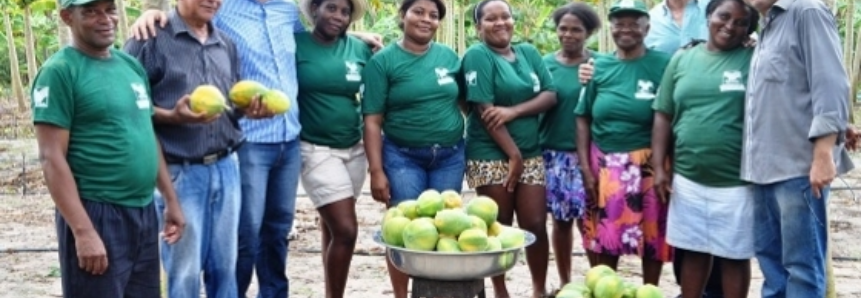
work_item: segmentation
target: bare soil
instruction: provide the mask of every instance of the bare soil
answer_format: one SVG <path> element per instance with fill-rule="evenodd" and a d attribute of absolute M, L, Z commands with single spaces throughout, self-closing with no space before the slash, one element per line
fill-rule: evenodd
<path fill-rule="evenodd" d="M 56 246 L 56 233 L 53 225 L 54 213 L 53 204 L 46 192 L 38 166 L 35 143 L 32 139 L 0 141 L 0 194 L 0 247 L 0 297 L 25 297 L 36 298 L 61 297 Z M 834 195 L 830 203 L 832 240 L 838 297 L 861 297 L 861 239 L 861 206 L 854 197 L 861 196 L 861 190 L 850 190 L 845 188 L 861 187 L 861 172 L 855 171 L 834 183 Z M 384 208 L 366 195 L 359 199 L 357 209 L 361 229 L 355 255 L 352 264 L 347 297 L 392 297 L 383 255 L 384 250 L 372 241 L 372 232 L 378 227 Z M 321 265 L 319 231 L 316 226 L 317 214 L 309 200 L 300 189 L 295 223 L 299 237 L 292 241 L 288 261 L 291 297 L 324 297 Z M 525 262 L 521 261 L 507 276 L 508 284 L 513 297 L 529 297 L 530 289 L 529 273 Z M 639 260 L 634 257 L 624 257 L 621 262 L 619 271 L 626 281 L 641 283 Z M 666 264 L 660 286 L 667 297 L 674 297 L 680 292 L 673 278 L 671 264 Z M 580 240 L 575 235 L 574 280 L 582 280 L 587 267 L 586 259 L 581 254 Z M 754 260 L 754 272 L 749 297 L 758 297 L 763 278 Z M 547 283 L 551 289 L 560 287 L 552 255 Z M 490 281 L 485 281 L 489 296 L 493 297 Z M 256 285 L 253 285 L 248 297 L 256 294 Z M 855 162 L 861 168 L 861 155 Z"/>

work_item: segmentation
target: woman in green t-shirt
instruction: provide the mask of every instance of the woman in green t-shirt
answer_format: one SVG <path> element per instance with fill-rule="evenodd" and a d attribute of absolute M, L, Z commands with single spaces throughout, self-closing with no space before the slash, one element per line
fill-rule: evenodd
<path fill-rule="evenodd" d="M 302 158 L 301 182 L 320 215 L 320 229 L 322 233 L 322 250 L 326 297 L 343 297 L 347 281 L 358 229 L 355 203 L 360 194 L 366 175 L 366 159 L 361 140 L 361 120 L 357 95 L 362 82 L 361 70 L 373 54 L 367 44 L 354 37 L 345 35 L 350 23 L 360 19 L 365 12 L 360 0 L 303 0 L 298 4 L 301 10 L 314 26 L 313 32 L 295 33 L 298 86 L 297 100 L 302 109 L 299 119 L 302 126 L 300 134 L 300 150 Z"/>
<path fill-rule="evenodd" d="M 587 196 L 587 209 L 583 218 L 583 245 L 594 258 L 595 263 L 616 268 L 621 255 L 639 255 L 643 264 L 643 282 L 658 285 L 663 263 L 672 260 L 672 248 L 667 245 L 665 239 L 667 204 L 657 198 L 652 186 L 652 166 L 649 161 L 653 115 L 651 104 L 670 58 L 669 54 L 645 48 L 643 41 L 649 25 L 648 10 L 641 0 L 620 0 L 609 11 L 609 27 L 618 51 L 595 57 L 595 69 L 601 69 L 585 88 L 575 111 L 577 115 L 577 148 Z"/>
<path fill-rule="evenodd" d="M 466 98 L 472 108 L 469 114 L 467 136 L 467 183 L 479 193 L 494 199 L 499 207 L 498 221 L 510 226 L 516 211 L 519 227 L 534 233 L 537 239 L 534 244 L 526 248 L 527 260 L 532 277 L 533 289 L 532 297 L 544 297 L 548 259 L 548 245 L 546 227 L 545 171 L 539 141 L 539 114 L 551 108 L 556 102 L 556 95 L 551 76 L 538 51 L 528 43 L 511 45 L 514 20 L 508 3 L 502 0 L 484 0 L 475 6 L 473 20 L 482 42 L 469 48 L 462 61 L 462 69 L 466 86 Z M 509 297 L 503 275 L 492 278 L 496 297 Z"/>
<path fill-rule="evenodd" d="M 369 62 L 363 72 L 364 86 L 361 105 L 364 116 L 364 142 L 369 166 L 372 197 L 390 207 L 407 200 L 416 199 L 424 191 L 431 189 L 441 192 L 448 190 L 461 192 L 465 168 L 464 147 L 464 119 L 458 104 L 459 87 L 455 76 L 459 66 L 459 57 L 451 48 L 433 41 L 437 28 L 447 12 L 443 0 L 403 0 L 399 9 L 403 39 L 380 50 Z M 389 273 L 396 298 L 407 298 L 408 276 L 398 270 L 387 260 Z"/>
<path fill-rule="evenodd" d="M 580 227 L 580 219 L 585 208 L 585 192 L 583 187 L 579 162 L 576 150 L 576 117 L 573 111 L 579 100 L 581 85 L 578 81 L 578 67 L 595 54 L 585 47 L 587 39 L 601 26 L 601 19 L 589 5 L 581 2 L 573 2 L 565 5 L 555 10 L 552 15 L 561 49 L 544 56 L 544 61 L 552 75 L 557 92 L 557 105 L 543 114 L 540 129 L 540 139 L 546 170 L 546 190 L 547 208 L 553 219 L 553 227 L 551 239 L 561 284 L 570 283 L 573 234 L 573 225 L 576 220 Z"/>
<path fill-rule="evenodd" d="M 673 165 L 672 174 L 660 167 L 656 167 L 654 181 L 657 195 L 664 201 L 670 202 L 667 224 L 667 242 L 685 255 L 681 265 L 681 297 L 700 297 L 709 276 L 712 262 L 720 262 L 723 287 L 726 297 L 747 297 L 751 275 L 750 259 L 754 256 L 754 232 L 753 187 L 740 179 L 746 85 L 753 49 L 743 46 L 744 39 L 755 30 L 759 17 L 757 11 L 742 0 L 712 0 L 706 8 L 709 33 L 709 40 L 705 43 L 698 43 L 677 53 L 670 62 L 662 81 L 660 91 L 653 105 L 655 112 L 652 146 L 652 164 L 663 164 L 671 159 Z"/>

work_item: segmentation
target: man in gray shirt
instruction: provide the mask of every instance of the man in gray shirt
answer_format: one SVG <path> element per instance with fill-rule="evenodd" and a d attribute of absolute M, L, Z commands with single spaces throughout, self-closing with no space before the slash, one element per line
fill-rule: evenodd
<path fill-rule="evenodd" d="M 847 97 L 849 93 L 848 77 L 842 66 L 842 52 L 835 19 L 824 4 L 817 0 L 749 0 L 764 15 L 760 40 L 753 59 L 749 78 L 745 117 L 745 128 L 741 175 L 743 179 L 755 184 L 756 247 L 758 260 L 765 279 L 762 289 L 762 297 L 825 297 L 827 242 L 826 206 L 831 181 L 838 175 L 848 172 L 853 166 L 844 147 L 848 116 Z"/>
<path fill-rule="evenodd" d="M 266 117 L 270 114 L 261 110 L 259 100 L 245 111 L 234 110 L 215 116 L 193 113 L 189 107 L 189 94 L 200 85 L 214 85 L 226 96 L 233 84 L 239 80 L 239 63 L 236 46 L 230 39 L 211 25 L 211 20 L 218 7 L 218 3 L 204 0 L 178 0 L 176 10 L 169 13 L 169 25 L 159 29 L 159 35 L 146 41 L 128 40 L 124 50 L 136 57 L 144 67 L 151 85 L 153 102 L 155 109 L 154 121 L 156 134 L 161 142 L 174 187 L 181 198 L 180 205 L 186 216 L 186 234 L 180 241 L 172 245 L 162 244 L 162 259 L 168 281 L 168 297 L 198 297 L 200 293 L 200 272 L 205 272 L 207 297 L 230 298 L 237 296 L 236 269 L 239 215 L 241 200 L 241 189 L 237 156 L 235 152 L 244 140 L 237 120 L 244 114 L 250 118 Z M 159 211 L 164 210 L 164 201 L 157 191 L 155 197 Z"/>

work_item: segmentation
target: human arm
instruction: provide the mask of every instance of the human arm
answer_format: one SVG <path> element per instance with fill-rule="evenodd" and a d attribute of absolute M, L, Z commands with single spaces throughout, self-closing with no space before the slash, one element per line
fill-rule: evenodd
<path fill-rule="evenodd" d="M 366 157 L 368 161 L 372 195 L 373 199 L 388 205 L 390 198 L 389 183 L 386 175 L 383 169 L 382 154 L 382 130 L 383 114 L 365 114 L 364 119 L 363 138 Z"/>
<path fill-rule="evenodd" d="M 68 130 L 51 124 L 38 123 L 34 126 L 39 149 L 39 157 L 47 186 L 52 199 L 55 205 L 74 236 L 79 268 L 93 275 L 100 275 L 106 272 L 109 265 L 105 246 L 87 213 L 79 196 L 77 186 L 66 158 L 67 154 L 70 134 Z"/>
<path fill-rule="evenodd" d="M 590 155 L 592 143 L 591 132 L 592 117 L 591 115 L 592 103 L 596 95 L 594 82 L 591 82 L 582 88 L 578 104 L 573 112 L 577 115 L 576 122 L 576 142 L 577 152 L 580 163 L 581 177 L 582 175 L 584 189 L 589 197 L 593 200 L 597 199 L 597 180 L 592 173 Z"/>
<path fill-rule="evenodd" d="M 175 192 L 167 165 L 162 152 L 160 142 L 156 141 L 156 148 L 158 156 L 157 188 L 161 194 L 165 201 L 164 224 L 162 235 L 168 244 L 173 244 L 181 238 L 185 225 L 185 220 Z"/>
<path fill-rule="evenodd" d="M 388 179 L 383 169 L 382 152 L 383 145 L 382 128 L 386 111 L 386 103 L 389 91 L 389 83 L 386 68 L 383 61 L 373 56 L 362 70 L 363 85 L 360 89 L 361 102 L 361 109 L 364 116 L 363 138 L 366 157 L 368 161 L 372 196 L 374 200 L 388 205 L 391 197 Z"/>
<path fill-rule="evenodd" d="M 480 50 L 469 50 L 464 56 L 461 66 L 466 84 L 465 97 L 474 113 L 482 116 L 487 109 L 494 106 L 495 90 L 494 76 L 496 70 L 490 56 Z M 508 175 L 502 184 L 509 192 L 513 192 L 519 180 L 523 170 L 523 159 L 520 151 L 507 129 L 504 125 L 494 127 L 486 120 L 482 120 L 483 125 L 490 136 L 506 155 L 508 159 Z"/>
<path fill-rule="evenodd" d="M 802 11 L 796 24 L 798 31 L 800 51 L 805 64 L 805 68 L 812 100 L 813 120 L 808 132 L 808 137 L 814 144 L 813 158 L 810 173 L 810 181 L 813 193 L 817 198 L 821 197 L 821 189 L 828 186 L 837 175 L 833 152 L 834 147 L 845 142 L 845 133 L 849 110 L 847 105 L 846 98 L 849 94 L 849 87 L 847 75 L 842 65 L 842 56 L 841 45 L 835 21 L 829 12 L 824 8 L 810 8 Z"/>
<path fill-rule="evenodd" d="M 676 70 L 678 66 L 680 58 L 682 52 L 678 52 L 672 59 L 664 72 L 656 98 L 652 105 L 653 110 L 655 111 L 654 116 L 652 132 L 651 148 L 652 152 L 651 163 L 654 170 L 654 177 L 653 182 L 656 194 L 662 202 L 668 202 L 672 184 L 672 174 L 667 172 L 668 168 L 665 166 L 668 162 L 673 150 L 672 133 L 672 120 L 675 114 L 675 103 L 674 99 Z"/>
<path fill-rule="evenodd" d="M 524 54 L 529 61 L 541 85 L 539 93 L 531 99 L 510 107 L 500 107 L 496 106 L 485 109 L 481 116 L 482 120 L 488 123 L 492 129 L 503 125 L 515 119 L 520 117 L 536 115 L 544 112 L 553 107 L 557 101 L 555 89 L 552 77 L 549 71 L 538 53 L 532 46 L 523 48 Z"/>

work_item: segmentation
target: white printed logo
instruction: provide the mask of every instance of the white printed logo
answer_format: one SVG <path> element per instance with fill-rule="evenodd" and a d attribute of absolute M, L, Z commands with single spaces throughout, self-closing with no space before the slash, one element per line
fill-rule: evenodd
<path fill-rule="evenodd" d="M 136 103 L 139 109 L 150 109 L 150 99 L 147 93 L 147 91 L 144 85 L 139 83 L 132 83 L 131 86 L 132 90 L 136 93 Z"/>
<path fill-rule="evenodd" d="M 646 80 L 637 80 L 637 91 L 634 95 L 636 99 L 645 100 L 651 100 L 655 98 L 654 83 L 650 81 Z"/>
<path fill-rule="evenodd" d="M 736 91 L 745 91 L 745 85 L 741 82 L 742 76 L 741 71 L 735 70 L 730 71 L 723 71 L 723 79 L 722 83 L 719 88 L 721 92 Z"/>
<path fill-rule="evenodd" d="M 537 92 L 536 93 L 540 91 L 540 81 L 537 75 L 533 72 L 534 73 L 530 73 L 530 75 L 533 81 L 533 92 Z"/>
<path fill-rule="evenodd" d="M 435 71 L 437 78 L 438 85 L 442 85 L 449 84 L 454 82 L 450 75 L 449 74 L 449 70 L 446 68 L 435 68 Z"/>
<path fill-rule="evenodd" d="M 359 87 L 359 90 L 356 96 L 356 98 L 357 102 L 361 102 L 361 100 L 364 96 L 365 89 L 365 85 L 363 84 L 362 83 Z"/>
<path fill-rule="evenodd" d="M 44 86 L 46 87 L 36 88 L 33 92 L 32 97 L 34 101 L 34 107 L 41 108 L 47 108 L 48 106 L 49 86 Z"/>
<path fill-rule="evenodd" d="M 347 69 L 346 80 L 352 82 L 356 82 L 361 81 L 361 75 L 359 72 L 359 68 L 357 63 L 349 61 L 345 61 L 345 65 Z"/>
<path fill-rule="evenodd" d="M 476 71 L 472 70 L 474 71 L 470 71 L 465 74 L 465 79 L 468 85 L 473 86 L 477 85 L 477 75 Z"/>

